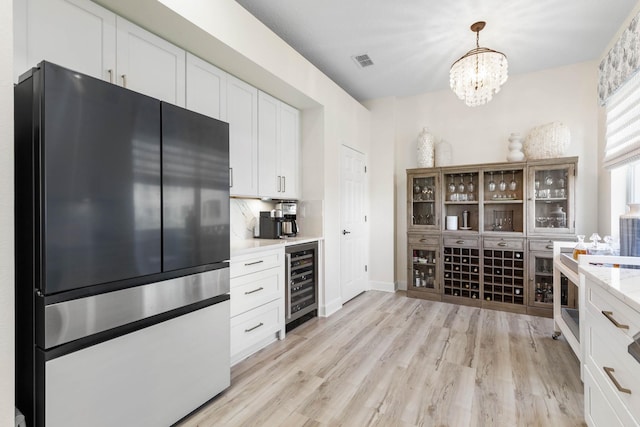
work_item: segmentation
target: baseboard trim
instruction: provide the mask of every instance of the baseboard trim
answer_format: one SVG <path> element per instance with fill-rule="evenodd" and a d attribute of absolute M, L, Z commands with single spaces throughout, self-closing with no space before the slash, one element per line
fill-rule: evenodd
<path fill-rule="evenodd" d="M 395 283 L 393 282 L 373 281 L 369 282 L 370 286 L 370 290 L 374 290 L 386 292 L 395 292 L 397 288 Z"/>
<path fill-rule="evenodd" d="M 405 281 L 399 281 L 398 280 L 396 289 L 406 291 L 407 289 L 407 282 Z"/>
<path fill-rule="evenodd" d="M 328 317 L 336 312 L 342 308 L 342 303 L 340 298 L 336 299 L 323 306 L 319 307 L 318 313 L 319 317 Z"/>

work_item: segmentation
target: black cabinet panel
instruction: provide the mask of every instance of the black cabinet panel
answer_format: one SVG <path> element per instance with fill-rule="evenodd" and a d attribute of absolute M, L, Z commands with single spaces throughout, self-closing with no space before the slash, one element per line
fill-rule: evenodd
<path fill-rule="evenodd" d="M 33 76 L 42 96 L 35 98 L 42 106 L 40 121 L 42 125 L 39 142 L 41 153 L 40 201 L 43 224 L 42 245 L 45 275 L 44 290 L 48 294 L 154 273 L 161 272 L 161 250 L 160 101 L 48 63 L 44 63 L 42 70 Z"/>
<path fill-rule="evenodd" d="M 163 229 L 163 270 L 167 271 L 223 261 L 229 258 L 229 127 L 227 123 L 162 102 L 162 129 Z"/>

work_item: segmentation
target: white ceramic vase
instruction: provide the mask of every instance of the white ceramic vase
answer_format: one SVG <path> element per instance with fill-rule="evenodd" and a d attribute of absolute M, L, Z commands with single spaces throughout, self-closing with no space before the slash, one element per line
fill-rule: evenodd
<path fill-rule="evenodd" d="M 522 150 L 523 145 L 522 143 L 523 137 L 518 133 L 511 133 L 509 139 L 508 137 L 509 143 L 509 147 L 508 145 L 509 152 L 507 156 L 507 160 L 511 162 L 519 162 L 524 160 L 525 156 Z"/>
<path fill-rule="evenodd" d="M 417 166 L 421 168 L 429 168 L 434 166 L 435 141 L 435 137 L 425 127 L 418 137 L 417 152 Z"/>

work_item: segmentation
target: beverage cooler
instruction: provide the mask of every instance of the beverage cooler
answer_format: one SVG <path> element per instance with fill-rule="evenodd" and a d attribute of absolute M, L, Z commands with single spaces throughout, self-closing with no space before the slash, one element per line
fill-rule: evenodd
<path fill-rule="evenodd" d="M 288 329 L 295 326 L 303 319 L 317 314 L 318 302 L 318 245 L 316 241 L 311 243 L 295 245 L 286 247 L 286 276 L 285 297 L 286 302 L 285 321 Z"/>

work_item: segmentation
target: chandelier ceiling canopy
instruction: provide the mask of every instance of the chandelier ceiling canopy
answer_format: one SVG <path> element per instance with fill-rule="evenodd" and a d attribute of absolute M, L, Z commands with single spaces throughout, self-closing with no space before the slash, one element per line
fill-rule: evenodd
<path fill-rule="evenodd" d="M 464 101 L 467 106 L 476 106 L 488 103 L 492 98 L 494 94 L 499 92 L 501 87 L 506 81 L 508 77 L 508 65 L 506 56 L 502 53 L 479 45 L 479 32 L 487 25 L 483 20 L 471 25 L 470 29 L 476 33 L 476 47 L 454 62 L 450 70 L 450 87 L 459 98 Z"/>

